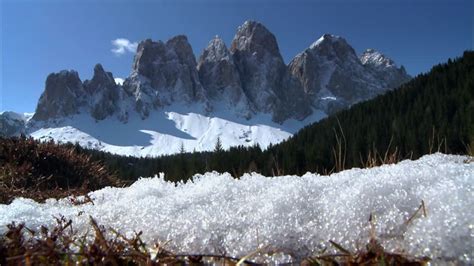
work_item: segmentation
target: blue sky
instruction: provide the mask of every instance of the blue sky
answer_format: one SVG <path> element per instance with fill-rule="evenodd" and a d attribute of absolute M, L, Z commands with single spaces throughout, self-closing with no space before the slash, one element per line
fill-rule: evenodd
<path fill-rule="evenodd" d="M 345 37 L 359 54 L 366 48 L 374 48 L 393 58 L 398 64 L 404 65 L 409 73 L 413 75 L 428 71 L 433 65 L 461 55 L 464 50 L 473 49 L 473 26 L 474 6 L 471 0 L 319 0 L 278 0 L 274 1 L 264 0 L 175 0 L 167 1 L 137 0 L 133 1 L 117 0 L 0 0 L 1 22 L 1 44 L 0 111 L 9 110 L 20 112 L 33 112 L 44 87 L 45 79 L 49 73 L 67 69 L 77 69 L 82 80 L 91 78 L 94 65 L 99 62 L 116 77 L 126 77 L 130 72 L 134 54 L 125 48 L 122 54 L 114 53 L 112 41 L 121 38 L 129 40 L 132 48 L 134 43 L 147 38 L 166 40 L 175 35 L 186 34 L 197 58 L 213 36 L 220 35 L 229 45 L 239 25 L 248 19 L 260 21 L 276 35 L 282 55 L 287 63 L 298 53 L 303 50 L 325 33 L 331 33 Z"/>

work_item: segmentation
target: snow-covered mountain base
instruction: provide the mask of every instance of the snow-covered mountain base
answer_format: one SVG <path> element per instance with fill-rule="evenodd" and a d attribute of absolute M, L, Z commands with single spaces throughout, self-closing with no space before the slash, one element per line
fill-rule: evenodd
<path fill-rule="evenodd" d="M 474 207 L 474 164 L 465 157 L 439 154 L 425 156 L 416 161 L 404 161 L 394 165 L 387 165 L 370 169 L 352 169 L 328 176 L 317 175 L 266 177 L 256 174 L 246 174 L 238 180 L 227 174 L 210 173 L 194 176 L 192 182 L 176 184 L 164 181 L 163 176 L 152 178 L 143 178 L 126 188 L 106 188 L 89 194 L 95 204 L 73 205 L 68 199 L 56 200 L 52 199 L 41 205 L 29 199 L 17 198 L 9 205 L 0 205 L 0 233 L 4 233 L 7 224 L 13 221 L 24 222 L 28 228 L 36 230 L 43 224 L 51 226 L 55 223 L 54 217 L 61 215 L 73 220 L 74 227 L 80 235 L 90 230 L 89 215 L 95 218 L 102 225 L 116 229 L 126 234 L 143 231 L 143 239 L 149 243 L 170 241 L 166 247 L 177 253 L 207 254 L 211 253 L 244 256 L 254 251 L 260 246 L 270 245 L 295 257 L 280 255 L 266 258 L 267 262 L 282 262 L 297 261 L 303 257 L 316 254 L 327 248 L 332 248 L 328 241 L 332 240 L 350 250 L 365 246 L 369 237 L 369 215 L 375 217 L 376 235 L 387 250 L 415 256 L 428 256 L 436 263 L 449 261 L 470 264 L 474 258 L 474 240 L 473 235 Z M 407 224 L 423 200 L 426 206 L 427 217 L 418 216 Z"/>
<path fill-rule="evenodd" d="M 28 129 L 28 133 L 36 139 L 43 140 L 51 139 L 60 142 L 78 143 L 82 146 L 115 154 L 138 157 L 155 156 L 179 153 L 183 147 L 185 152 L 202 151 L 211 151 L 215 148 L 218 137 L 224 149 L 235 146 L 252 146 L 258 144 L 261 148 L 265 148 L 269 145 L 278 143 L 288 138 L 298 130 L 308 124 L 317 121 L 326 116 L 323 112 L 315 112 L 309 117 L 302 121 L 291 119 L 282 124 L 274 123 L 270 114 L 258 114 L 249 119 L 245 119 L 223 109 L 218 112 L 206 115 L 198 105 L 185 107 L 177 105 L 173 105 L 161 110 L 153 111 L 148 118 L 142 119 L 137 113 L 130 115 L 128 122 L 124 123 L 115 118 L 108 118 L 98 122 L 88 114 L 74 116 L 47 123 L 37 122 Z"/>

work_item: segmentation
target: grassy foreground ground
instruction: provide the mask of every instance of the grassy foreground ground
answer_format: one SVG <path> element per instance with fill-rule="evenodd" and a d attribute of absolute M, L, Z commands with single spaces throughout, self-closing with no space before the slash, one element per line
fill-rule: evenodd
<path fill-rule="evenodd" d="M 244 264 L 251 265 L 260 258 L 280 252 L 277 247 L 263 247 L 240 258 L 229 257 L 224 254 L 217 255 L 195 254 L 176 254 L 168 250 L 166 244 L 146 243 L 142 240 L 140 231 L 134 237 L 127 237 L 112 228 L 106 228 L 97 223 L 92 217 L 89 218 L 92 230 L 87 236 L 78 234 L 71 221 L 59 216 L 55 227 L 44 227 L 35 231 L 22 224 L 11 223 L 5 233 L 0 236 L 0 265 L 56 265 L 60 264 L 95 265 L 113 265 L 212 264 L 225 265 Z M 2 163 L 0 167 L 0 186 L 3 203 L 8 203 L 16 197 L 28 197 L 40 202 L 50 197 L 63 198 L 72 195 L 86 195 L 89 191 L 99 189 L 105 186 L 120 186 L 124 183 L 107 171 L 100 162 L 93 161 L 87 156 L 78 153 L 71 147 L 50 143 L 39 143 L 27 138 L 0 139 L 0 152 Z M 331 241 L 326 244 L 332 249 L 295 262 L 307 265 L 423 265 L 429 262 L 429 258 L 415 258 L 403 253 L 391 253 L 384 250 L 377 238 L 374 227 L 370 218 L 373 230 L 365 246 L 354 252 L 350 252 L 341 244 Z M 92 198 L 71 196 L 70 200 L 75 205 L 94 204 Z M 419 209 L 405 222 L 409 224 L 415 219 L 426 214 L 422 203 Z M 395 155 L 385 155 L 386 159 L 380 159 L 381 163 L 397 163 Z M 367 162 L 367 168 L 379 165 L 372 160 Z"/>
<path fill-rule="evenodd" d="M 0 265 L 165 265 L 259 265 L 251 261 L 256 257 L 270 255 L 277 250 L 267 247 L 261 248 L 241 258 L 228 257 L 224 254 L 220 255 L 188 254 L 175 254 L 166 250 L 166 247 L 156 244 L 151 248 L 140 239 L 141 231 L 132 238 L 128 238 L 112 229 L 106 230 L 90 217 L 90 221 L 94 231 L 92 238 L 75 235 L 72 222 L 63 218 L 57 218 L 57 225 L 51 229 L 44 227 L 37 233 L 21 224 L 10 224 L 6 233 L 0 237 Z M 355 253 L 351 253 L 337 243 L 329 241 L 339 253 L 319 254 L 296 263 L 303 265 L 425 265 L 429 262 L 429 258 L 414 258 L 406 255 L 386 252 L 373 235 L 369 240 L 365 248 Z M 114 235 L 109 238 L 105 235 Z"/>

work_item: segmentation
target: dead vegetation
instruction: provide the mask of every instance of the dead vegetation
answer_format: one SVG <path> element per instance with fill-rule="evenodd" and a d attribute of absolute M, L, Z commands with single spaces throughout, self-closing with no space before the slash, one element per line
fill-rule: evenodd
<path fill-rule="evenodd" d="M 284 252 L 267 246 L 258 249 L 241 258 L 230 257 L 225 255 L 185 254 L 174 254 L 166 249 L 166 244 L 156 243 L 150 246 L 143 242 L 141 238 L 142 233 L 138 232 L 132 237 L 127 237 L 115 230 L 110 228 L 107 230 L 90 217 L 90 222 L 92 230 L 92 237 L 78 235 L 74 228 L 71 220 L 61 217 L 56 219 L 56 225 L 52 229 L 42 226 L 38 232 L 28 228 L 23 224 L 9 223 L 7 232 L 0 237 L 0 265 L 138 265 L 260 265 L 251 261 L 257 257 Z M 375 226 L 374 217 L 370 215 L 369 222 L 371 226 L 370 233 L 370 238 L 364 249 L 352 253 L 334 241 L 328 240 L 337 252 L 325 254 L 326 250 L 317 255 L 302 260 L 300 265 L 427 265 L 429 258 L 416 258 L 406 254 L 386 252 L 375 235 Z M 419 207 L 406 221 L 407 226 L 415 219 L 428 215 L 423 200 Z"/>
<path fill-rule="evenodd" d="M 91 160 L 90 156 L 80 154 L 72 147 L 63 145 L 59 145 L 53 142 L 39 142 L 31 138 L 20 137 L 18 138 L 0 138 L 0 203 L 8 203 L 16 197 L 25 197 L 34 199 L 40 201 L 50 198 L 55 198 L 85 194 L 92 190 L 96 190 L 108 186 L 118 186 L 122 184 L 114 175 L 110 173 L 102 163 Z"/>
<path fill-rule="evenodd" d="M 427 265 L 430 260 L 429 258 L 418 258 L 409 256 L 405 254 L 393 253 L 385 251 L 376 238 L 371 238 L 365 249 L 354 253 L 350 252 L 335 242 L 330 241 L 331 245 L 339 251 L 335 254 L 321 255 L 305 259 L 300 265 L 375 265 Z"/>
<path fill-rule="evenodd" d="M 9 223 L 7 232 L 0 238 L 0 265 L 198 265 L 207 264 L 230 265 L 242 264 L 249 265 L 254 263 L 222 255 L 204 255 L 174 254 L 165 249 L 166 244 L 157 243 L 148 247 L 141 239 L 141 232 L 136 233 L 133 237 L 129 238 L 112 229 L 107 230 L 90 217 L 93 237 L 79 236 L 73 227 L 72 221 L 61 217 L 56 219 L 57 224 L 52 230 L 44 226 L 38 231 L 31 230 L 23 224 Z"/>

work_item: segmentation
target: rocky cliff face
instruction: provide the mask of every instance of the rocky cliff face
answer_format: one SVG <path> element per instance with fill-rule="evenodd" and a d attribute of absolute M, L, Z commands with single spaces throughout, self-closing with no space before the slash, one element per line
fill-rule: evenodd
<path fill-rule="evenodd" d="M 94 68 L 94 74 L 92 79 L 84 81 L 83 85 L 89 100 L 88 104 L 89 104 L 91 111 L 91 116 L 98 120 L 102 120 L 109 116 L 111 116 L 118 112 L 120 108 L 120 87 L 116 84 L 111 72 L 106 72 L 100 64 L 97 64 Z"/>
<path fill-rule="evenodd" d="M 97 120 L 102 120 L 108 117 L 116 117 L 126 123 L 130 112 L 137 112 L 144 120 L 153 111 L 176 103 L 186 105 L 197 104 L 207 113 L 224 109 L 240 116 L 249 118 L 258 113 L 267 113 L 272 115 L 274 121 L 281 122 L 291 118 L 301 120 L 310 115 L 313 110 L 322 110 L 331 113 L 360 101 L 369 99 L 397 86 L 410 79 L 403 67 L 399 68 L 391 59 L 372 49 L 368 49 L 359 57 L 345 39 L 334 35 L 326 34 L 293 59 L 287 67 L 283 60 L 275 37 L 263 24 L 253 21 L 248 21 L 239 27 L 229 50 L 223 40 L 217 37 L 210 41 L 197 62 L 192 49 L 186 37 L 182 35 L 176 36 L 165 42 L 148 40 L 143 41 L 139 44 L 134 60 L 131 74 L 122 85 L 116 84 L 112 73 L 106 72 L 100 64 L 95 65 L 93 78 L 82 83 L 76 71 L 63 71 L 49 75 L 46 81 L 45 90 L 39 101 L 33 121 L 42 121 L 70 116 L 82 112 L 88 113 Z"/>
<path fill-rule="evenodd" d="M 210 41 L 200 57 L 197 67 L 200 80 L 202 85 L 206 90 L 207 98 L 212 101 L 212 105 L 222 104 L 228 108 L 235 108 L 237 113 L 245 117 L 250 117 L 254 111 L 254 109 L 247 96 L 243 91 L 240 76 L 232 56 L 226 46 L 223 40 L 217 36 L 212 40 Z"/>
<path fill-rule="evenodd" d="M 123 95 L 122 88 L 115 83 L 113 76 L 111 72 L 106 72 L 99 63 L 94 68 L 94 74 L 92 79 L 82 82 L 76 71 L 62 71 L 58 73 L 53 73 L 49 75 L 46 81 L 46 87 L 38 103 L 36 111 L 33 117 L 33 121 L 43 121 L 51 119 L 57 119 L 77 114 L 82 111 L 90 113 L 91 116 L 97 120 L 102 120 L 109 116 L 117 115 L 121 118 L 122 111 L 120 107 L 123 99 Z"/>
<path fill-rule="evenodd" d="M 295 57 L 289 64 L 289 68 L 293 76 L 299 80 L 303 87 L 305 94 L 311 99 L 312 103 L 315 108 L 324 110 L 328 113 L 332 113 L 340 109 L 345 108 L 355 103 L 372 98 L 405 82 L 410 78 L 403 69 L 398 69 L 391 60 L 385 57 L 381 58 L 376 56 L 372 53 L 367 52 L 363 55 L 361 60 L 353 49 L 344 38 L 328 34 L 325 34 L 307 49 Z"/>
<path fill-rule="evenodd" d="M 142 118 L 146 118 L 151 110 L 178 102 L 186 103 L 206 101 L 204 90 L 200 82 L 195 57 L 186 37 L 180 34 L 164 43 L 160 41 L 155 42 L 148 39 L 139 44 L 133 65 L 132 73 L 130 77 L 126 79 L 123 86 L 126 92 L 134 97 L 135 101 L 135 110 L 141 114 Z"/>
<path fill-rule="evenodd" d="M 275 36 L 266 28 L 262 24 L 252 21 L 246 21 L 238 30 L 232 42 L 231 48 L 231 52 L 240 75 L 243 90 L 257 111 L 273 114 L 274 120 L 280 122 L 291 117 L 302 119 L 311 112 L 298 83 L 294 81 L 290 75 L 279 51 Z"/>
<path fill-rule="evenodd" d="M 377 81 L 382 84 L 386 87 L 390 89 L 395 88 L 406 82 L 410 80 L 411 78 L 406 72 L 405 68 L 403 66 L 399 67 L 396 65 L 394 61 L 383 54 L 373 49 L 367 49 L 360 57 L 362 64 L 372 71 Z"/>
<path fill-rule="evenodd" d="M 82 83 L 77 72 L 72 70 L 68 71 L 64 70 L 58 73 L 52 73 L 47 78 L 44 91 L 39 100 L 33 119 L 36 120 L 41 121 L 73 115 L 78 113 L 81 106 L 85 105 L 86 101 L 85 97 L 86 93 Z"/>

